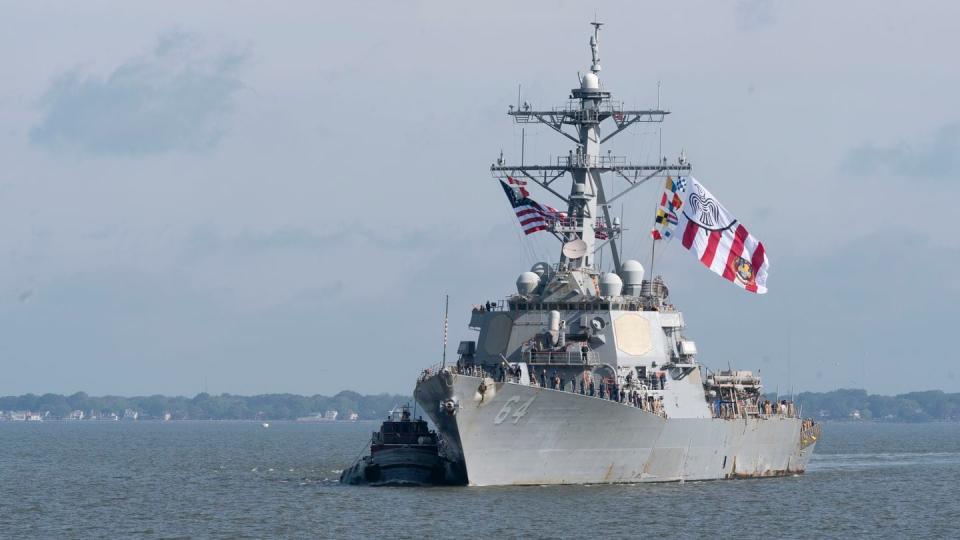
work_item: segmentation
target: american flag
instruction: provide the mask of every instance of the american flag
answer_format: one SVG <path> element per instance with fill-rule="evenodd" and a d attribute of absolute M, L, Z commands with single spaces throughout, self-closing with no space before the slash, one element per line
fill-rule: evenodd
<path fill-rule="evenodd" d="M 514 178 L 510 176 L 507 176 L 507 182 L 511 185 L 519 186 L 519 190 L 521 197 L 529 197 L 529 193 L 525 186 L 527 185 L 527 181 L 523 180 L 519 180 Z"/>
<path fill-rule="evenodd" d="M 549 205 L 542 205 L 531 199 L 523 186 L 513 187 L 500 180 L 501 185 L 520 223 L 521 227 L 526 235 L 547 229 L 549 222 L 564 218 L 564 214 Z M 519 182 L 508 177 L 508 181 Z"/>

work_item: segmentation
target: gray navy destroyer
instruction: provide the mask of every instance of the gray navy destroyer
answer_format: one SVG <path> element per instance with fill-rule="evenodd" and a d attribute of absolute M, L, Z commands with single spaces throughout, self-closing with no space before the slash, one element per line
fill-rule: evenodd
<path fill-rule="evenodd" d="M 517 178 L 539 185 L 564 201 L 568 206 L 545 226 L 562 243 L 558 264 L 539 263 L 516 280 L 516 292 L 506 299 L 474 308 L 468 326 L 479 333 L 475 340 L 460 342 L 457 363 L 436 365 L 421 372 L 413 396 L 433 422 L 443 440 L 445 458 L 457 464 L 469 486 L 659 482 L 781 476 L 803 473 L 820 434 L 820 425 L 801 417 L 791 401 L 764 398 L 759 376 L 749 371 L 712 371 L 699 362 L 695 342 L 686 335 L 683 314 L 670 303 L 668 288 L 660 277 L 645 279 L 643 266 L 635 260 L 622 260 L 616 240 L 623 231 L 619 219 L 610 219 L 609 204 L 649 179 L 689 174 L 691 166 L 682 156 L 674 163 L 635 164 L 602 152 L 600 145 L 637 123 L 664 121 L 668 110 L 627 110 L 600 85 L 599 23 L 593 23 L 591 70 L 582 76 L 567 105 L 542 111 L 520 102 L 507 113 L 517 122 L 544 124 L 575 143 L 568 154 L 547 165 L 510 165 L 501 158 L 490 168 L 495 178 L 515 183 Z M 614 271 L 603 273 L 597 263 L 601 248 L 610 252 Z M 620 193 L 612 194 L 612 180 L 626 182 Z M 568 179 L 571 188 L 564 195 L 557 188 Z M 612 126 L 609 134 L 601 134 L 601 125 Z"/>

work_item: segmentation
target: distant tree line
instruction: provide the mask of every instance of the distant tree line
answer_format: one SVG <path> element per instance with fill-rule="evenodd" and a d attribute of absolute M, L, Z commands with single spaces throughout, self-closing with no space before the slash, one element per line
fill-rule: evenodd
<path fill-rule="evenodd" d="M 81 410 L 88 416 L 91 412 L 104 417 L 114 413 L 122 416 L 127 408 L 139 413 L 141 418 L 161 418 L 169 412 L 173 419 L 234 420 L 290 420 L 331 410 L 339 412 L 339 419 L 345 419 L 352 413 L 357 413 L 360 419 L 381 419 L 395 406 L 413 402 L 410 396 L 384 394 L 364 395 L 350 391 L 343 391 L 333 396 L 281 394 L 269 394 L 250 396 L 241 396 L 228 394 L 212 395 L 203 392 L 191 398 L 181 396 L 171 397 L 159 395 L 129 397 L 111 396 L 93 397 L 81 391 L 68 396 L 56 394 L 10 396 L 0 397 L 0 411 L 30 411 L 42 413 L 50 412 L 50 417 L 59 418 L 65 417 L 75 410 Z"/>
<path fill-rule="evenodd" d="M 331 410 L 339 412 L 339 419 L 345 419 L 352 413 L 357 413 L 360 419 L 381 419 L 395 406 L 414 402 L 410 396 L 385 394 L 365 395 L 350 391 L 343 391 L 333 396 L 281 394 L 242 396 L 227 394 L 213 395 L 201 393 L 191 398 L 182 396 L 172 397 L 158 395 L 130 397 L 111 396 L 93 397 L 81 391 L 68 396 L 56 394 L 9 396 L 0 398 L 0 411 L 18 411 L 49 412 L 51 417 L 60 418 L 75 410 L 106 416 L 112 413 L 122 416 L 126 408 L 138 412 L 141 418 L 161 418 L 168 412 L 175 419 L 229 420 L 290 420 Z M 826 420 L 870 420 L 899 422 L 960 421 L 960 393 L 945 393 L 941 391 L 914 392 L 893 396 L 875 395 L 859 389 L 841 389 L 828 392 L 803 392 L 793 397 L 804 415 Z"/>
<path fill-rule="evenodd" d="M 801 392 L 794 397 L 795 402 L 799 405 L 804 416 L 830 420 L 868 420 L 898 422 L 954 421 L 960 420 L 960 393 L 947 393 L 938 390 L 906 393 L 893 396 L 870 394 L 861 389 L 840 389 L 827 392 Z M 781 399 L 790 397 L 781 395 Z"/>

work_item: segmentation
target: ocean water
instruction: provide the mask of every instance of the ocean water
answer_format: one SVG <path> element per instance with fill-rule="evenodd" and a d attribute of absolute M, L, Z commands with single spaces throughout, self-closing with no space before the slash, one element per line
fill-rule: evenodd
<path fill-rule="evenodd" d="M 827 424 L 806 475 L 771 479 L 608 486 L 374 488 L 338 485 L 338 473 L 361 453 L 376 423 L 304 424 L 277 422 L 266 428 L 254 422 L 78 422 L 10 423 L 0 423 L 0 537 L 5 538 L 422 538 L 639 538 L 643 537 L 762 538 L 937 538 L 960 537 L 960 424 Z"/>

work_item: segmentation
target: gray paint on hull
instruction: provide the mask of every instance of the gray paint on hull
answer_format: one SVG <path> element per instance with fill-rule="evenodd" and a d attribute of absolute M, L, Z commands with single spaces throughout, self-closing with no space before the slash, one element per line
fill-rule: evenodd
<path fill-rule="evenodd" d="M 414 397 L 434 422 L 447 444 L 449 457 L 465 462 L 469 485 L 568 484 L 654 482 L 772 476 L 803 473 L 814 446 L 800 449 L 801 419 L 780 417 L 726 420 L 707 418 L 664 418 L 634 407 L 572 393 L 510 383 L 494 383 L 488 378 L 483 396 L 478 391 L 481 378 L 443 373 L 419 382 Z M 458 402 L 455 415 L 441 411 L 441 404 L 451 398 Z"/>

